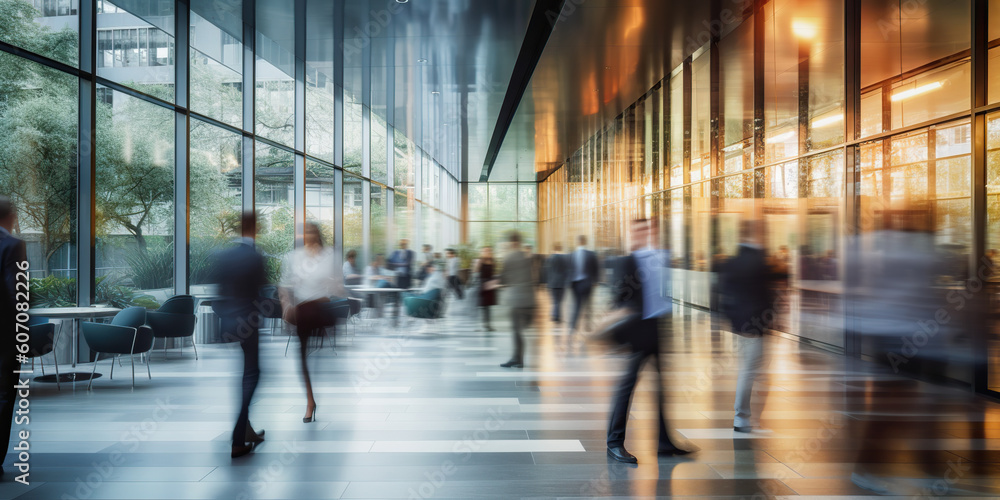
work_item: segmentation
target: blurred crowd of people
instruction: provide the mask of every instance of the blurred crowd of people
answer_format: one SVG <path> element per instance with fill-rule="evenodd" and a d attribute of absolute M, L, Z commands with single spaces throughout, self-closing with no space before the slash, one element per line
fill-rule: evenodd
<path fill-rule="evenodd" d="M 255 213 L 247 212 L 242 219 L 243 237 L 215 256 L 214 275 L 221 299 L 212 302 L 227 339 L 239 342 L 244 359 L 240 406 L 232 437 L 232 457 L 247 455 L 265 436 L 263 429 L 255 430 L 248 420 L 252 399 L 260 378 L 258 333 L 265 301 L 275 307 L 284 321 L 296 327 L 306 402 L 303 423 L 315 422 L 317 407 L 307 356 L 311 339 L 324 336 L 365 302 L 380 315 L 387 303 L 357 294 L 359 290 L 388 288 L 403 294 L 394 307 L 420 318 L 440 318 L 445 301 L 464 306 L 456 310 L 474 317 L 478 308 L 483 333 L 496 331 L 490 309 L 502 302 L 508 308 L 513 352 L 502 368 L 523 368 L 529 356 L 526 332 L 541 315 L 553 323 L 552 331 L 572 337 L 602 338 L 626 349 L 625 369 L 613 393 L 607 433 L 607 455 L 625 464 L 638 462 L 625 446 L 629 410 L 640 373 L 648 363 L 654 370 L 658 409 L 658 455 L 688 454 L 696 449 L 673 438 L 667 423 L 661 340 L 671 335 L 672 293 L 671 269 L 679 262 L 662 244 L 656 219 L 636 219 L 629 224 L 627 248 L 599 257 L 582 234 L 568 252 L 556 241 L 548 255 L 536 254 L 517 231 L 506 235 L 500 260 L 490 245 L 481 246 L 475 259 L 452 248 L 436 253 L 429 244 L 416 253 L 404 238 L 388 257 L 378 253 L 367 266 L 359 267 L 357 249 L 343 250 L 325 241 L 318 225 L 305 223 L 302 244 L 284 258 L 277 298 L 268 298 L 260 292 L 267 285 L 267 260 L 254 246 Z M 852 266 L 845 268 L 834 249 L 818 252 L 802 244 L 794 255 L 787 244 L 768 245 L 768 227 L 758 218 L 740 222 L 737 244 L 731 255 L 716 254 L 710 269 L 717 274 L 714 308 L 722 328 L 735 335 L 733 344 L 739 365 L 733 404 L 733 432 L 754 433 L 760 418 L 752 412 L 754 386 L 767 363 L 766 336 L 789 309 L 779 296 L 796 282 L 837 281 L 848 304 L 845 323 L 860 345 L 849 348 L 876 361 L 864 370 L 904 371 L 926 379 L 943 379 L 953 364 L 968 365 L 977 346 L 970 331 L 989 303 L 989 295 L 978 292 L 993 285 L 997 252 L 991 249 L 964 282 L 944 280 L 941 275 L 954 272 L 954 253 L 936 243 L 927 211 L 911 210 L 886 216 L 879 229 L 842 242 Z M 896 478 L 882 476 L 864 465 L 881 452 L 872 445 L 879 439 L 902 439 L 891 418 L 862 424 L 857 432 L 859 456 L 854 483 L 882 494 L 907 490 Z M 3 319 L 12 317 L 13 263 L 23 257 L 23 242 L 10 235 L 13 213 L 9 200 L 0 196 L 0 256 L 3 260 Z M 592 320 L 595 291 L 606 285 L 608 300 L 600 321 Z M 2 418 L 9 425 L 12 405 L 11 383 L 4 383 Z M 16 365 L 5 350 L 0 374 L 8 380 Z M 537 311 L 541 286 L 550 303 L 546 311 Z M 928 399 L 926 411 L 933 412 L 933 402 Z"/>

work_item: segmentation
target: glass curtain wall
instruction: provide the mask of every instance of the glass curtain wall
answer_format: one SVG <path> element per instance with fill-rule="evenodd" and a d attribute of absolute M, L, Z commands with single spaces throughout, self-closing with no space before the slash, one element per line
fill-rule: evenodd
<path fill-rule="evenodd" d="M 366 256 L 391 250 L 395 237 L 409 237 L 415 247 L 426 241 L 442 246 L 458 243 L 460 204 L 457 166 L 426 154 L 413 132 L 396 129 L 391 96 L 395 89 L 391 37 L 378 41 L 379 56 L 370 47 L 355 52 L 337 44 L 337 36 L 355 36 L 348 28 L 338 33 L 333 26 L 344 23 L 352 3 L 307 0 L 301 10 L 282 0 L 191 0 L 56 2 L 38 0 L 0 0 L 0 7 L 11 14 L 0 19 L 0 40 L 26 53 L 26 58 L 0 49 L 0 130 L 8 140 L 0 141 L 0 193 L 10 195 L 19 209 L 15 233 L 27 241 L 34 306 L 67 306 L 105 303 L 120 307 L 139 305 L 154 308 L 176 293 L 208 293 L 210 255 L 241 233 L 239 212 L 254 208 L 258 213 L 257 242 L 268 256 L 272 280 L 280 276 L 281 257 L 295 246 L 304 220 L 317 221 L 328 240 Z M 78 154 L 80 137 L 95 137 L 95 163 Z M 94 191 L 81 198 L 80 174 L 94 176 Z M 94 37 L 94 54 L 79 55 L 80 39 Z M 80 256 L 96 261 L 94 268 L 78 268 Z M 80 199 L 93 199 L 93 205 L 81 206 Z M 336 50 L 345 51 L 339 68 Z"/>
<path fill-rule="evenodd" d="M 497 246 L 503 243 L 510 231 L 518 231 L 522 237 L 522 244 L 535 246 L 535 253 L 548 253 L 548 249 L 539 246 L 537 231 L 537 183 L 528 183 L 480 182 L 482 183 L 468 183 L 468 220 L 467 224 L 468 236 L 466 242 L 474 248 L 486 246 Z"/>
<path fill-rule="evenodd" d="M 850 321 L 852 270 L 862 275 L 870 271 L 858 256 L 879 249 L 881 233 L 920 211 L 940 262 L 930 285 L 940 292 L 967 290 L 981 273 L 990 278 L 1000 247 L 1000 109 L 996 89 L 1000 35 L 1000 2 L 988 1 L 989 16 L 974 19 L 972 1 L 929 0 L 918 2 L 884 0 L 859 2 L 861 23 L 845 30 L 844 1 L 763 0 L 739 15 L 718 37 L 698 49 L 614 120 L 608 121 L 560 168 L 539 184 L 539 224 L 544 246 L 586 233 L 604 254 L 612 254 L 624 248 L 623 221 L 640 216 L 661 220 L 663 245 L 671 251 L 675 300 L 712 308 L 712 266 L 735 253 L 740 220 L 763 220 L 763 243 L 774 267 L 788 271 L 777 296 L 778 330 L 832 349 L 869 357 L 878 356 L 872 346 L 852 344 L 853 330 L 867 327 Z M 950 353 L 948 376 L 986 390 L 1000 390 L 1000 342 L 991 323 L 990 334 L 979 339 L 943 334 Z M 972 368 L 978 352 L 988 352 L 986 386 Z M 992 312 L 997 311 L 996 289 L 979 283 L 991 291 L 980 302 Z M 975 57 L 982 57 L 987 70 L 973 86 Z M 973 47 L 973 24 L 989 38 L 981 47 Z M 635 161 L 652 162 L 652 170 L 632 168 Z M 659 141 L 647 140 L 650 124 L 655 124 Z M 485 193 L 470 189 L 470 219 L 474 200 Z M 860 86 L 847 85 L 850 74 L 858 74 Z M 859 57 L 847 68 L 852 48 Z M 851 117 L 847 103 L 858 102 Z M 635 186 L 654 185 L 652 193 Z M 974 87 L 985 96 L 977 103 Z M 978 170 L 985 182 L 974 183 Z"/>

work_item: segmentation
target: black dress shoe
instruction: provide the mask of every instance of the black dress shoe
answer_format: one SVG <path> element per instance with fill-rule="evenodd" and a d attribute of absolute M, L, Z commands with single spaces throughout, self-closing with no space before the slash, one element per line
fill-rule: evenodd
<path fill-rule="evenodd" d="M 607 450 L 607 455 L 612 458 L 620 462 L 632 464 L 637 464 L 637 458 L 631 454 L 622 446 L 616 446 L 614 447 L 609 447 Z"/>
<path fill-rule="evenodd" d="M 662 445 L 657 448 L 657 456 L 675 456 L 686 455 L 698 450 L 692 450 L 682 449 L 672 445 L 662 446 Z"/>
<path fill-rule="evenodd" d="M 253 444 L 248 445 L 244 443 L 244 444 L 232 446 L 231 458 L 236 458 L 241 457 L 250 453 L 254 448 Z"/>
<path fill-rule="evenodd" d="M 512 360 L 509 361 L 500 365 L 502 367 L 509 368 L 513 367 L 514 368 L 523 368 L 524 366 L 522 361 Z"/>
<path fill-rule="evenodd" d="M 742 433 L 751 433 L 753 429 L 752 426 L 734 426 L 734 431 Z"/>

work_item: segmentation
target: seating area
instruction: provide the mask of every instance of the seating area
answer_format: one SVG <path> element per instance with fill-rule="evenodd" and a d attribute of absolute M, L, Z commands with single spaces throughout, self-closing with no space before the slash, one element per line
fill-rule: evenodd
<path fill-rule="evenodd" d="M 92 392 L 81 381 L 57 391 L 54 384 L 33 384 L 32 414 L 36 432 L 30 489 L 9 481 L 0 482 L 0 498 L 47 500 L 70 494 L 113 453 L 121 453 L 121 464 L 89 488 L 93 499 L 234 498 L 332 499 L 409 498 L 440 471 L 453 471 L 431 498 L 668 498 L 678 496 L 732 500 L 774 495 L 786 500 L 854 500 L 878 498 L 853 484 L 863 424 L 893 411 L 901 421 L 898 434 L 913 436 L 909 441 L 886 439 L 877 443 L 900 458 L 877 466 L 903 476 L 921 470 L 913 445 L 933 448 L 941 475 L 951 463 L 961 465 L 965 475 L 950 485 L 955 496 L 970 498 L 1000 497 L 995 448 L 996 403 L 972 399 L 960 389 L 937 387 L 887 373 L 865 375 L 845 370 L 843 357 L 778 336 L 767 340 L 768 361 L 756 402 L 764 431 L 740 436 L 732 431 L 732 399 L 737 373 L 734 336 L 712 329 L 710 315 L 695 308 L 676 308 L 672 334 L 663 344 L 672 430 L 702 450 L 688 457 L 657 458 L 655 446 L 655 387 L 641 383 L 632 401 L 631 448 L 641 462 L 635 467 L 607 460 L 604 443 L 611 392 L 626 360 L 586 346 L 576 346 L 545 322 L 527 334 L 527 368 L 514 372 L 496 366 L 512 346 L 504 310 L 497 310 L 494 333 L 476 332 L 478 321 L 452 308 L 432 335 L 412 335 L 412 330 L 360 332 L 352 344 L 310 354 L 320 411 L 317 422 L 302 424 L 303 399 L 297 360 L 283 357 L 285 338 L 261 337 L 262 378 L 251 414 L 254 427 L 267 429 L 266 441 L 245 460 L 231 461 L 228 449 L 243 362 L 232 344 L 199 345 L 200 356 L 152 357 L 153 380 L 131 386 L 127 378 L 95 381 Z M 895 383 L 895 391 L 872 401 L 862 386 L 879 382 Z M 944 410 L 936 417 L 923 411 L 927 397 Z"/>

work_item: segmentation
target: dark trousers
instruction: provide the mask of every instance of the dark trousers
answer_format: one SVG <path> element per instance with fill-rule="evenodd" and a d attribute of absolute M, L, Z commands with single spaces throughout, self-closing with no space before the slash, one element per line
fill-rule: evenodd
<path fill-rule="evenodd" d="M 462 288 L 462 284 L 457 276 L 448 276 L 448 282 L 455 292 L 459 300 L 464 299 L 464 293 Z"/>
<path fill-rule="evenodd" d="M 490 306 L 482 306 L 482 316 L 484 327 L 488 329 L 491 328 L 491 321 Z"/>
<path fill-rule="evenodd" d="M 398 288 L 407 289 L 411 288 L 411 276 L 407 275 L 398 275 L 396 278 L 397 286 Z"/>
<path fill-rule="evenodd" d="M 573 314 L 571 319 L 570 330 L 576 332 L 577 330 L 580 317 L 583 313 L 583 311 L 589 304 L 590 296 L 593 288 L 587 283 L 583 281 L 572 282 L 572 289 L 574 300 L 574 305 Z"/>
<path fill-rule="evenodd" d="M 511 360 L 523 362 L 524 344 L 523 331 L 530 325 L 533 309 L 529 308 L 511 308 L 511 318 L 513 330 L 514 352 Z"/>
<path fill-rule="evenodd" d="M 17 390 L 14 386 L 19 383 L 14 371 L 19 369 L 20 365 L 16 360 L 14 353 L 13 333 L 10 334 L 9 352 L 3 354 L 0 360 L 0 406 L 0 440 L 4 454 L 8 453 L 13 414 L 17 401 Z"/>
<path fill-rule="evenodd" d="M 549 288 L 552 305 L 551 310 L 551 319 L 556 322 L 561 321 L 561 307 L 565 290 L 564 288 Z"/>
<path fill-rule="evenodd" d="M 240 411 L 233 432 L 233 446 L 245 445 L 248 423 L 249 407 L 260 377 L 259 360 L 259 331 L 257 327 L 259 320 L 252 317 L 247 321 L 245 329 L 239 332 L 239 341 L 243 356 L 244 364 L 242 382 L 242 394 Z"/>
<path fill-rule="evenodd" d="M 619 382 L 612 400 L 612 405 L 607 438 L 607 447 L 623 446 L 625 441 L 627 421 L 631 401 L 640 371 L 647 360 L 652 360 L 656 369 L 656 377 L 658 416 L 658 425 L 659 447 L 668 449 L 674 447 L 670 440 L 667 430 L 664 409 L 665 402 L 660 362 L 659 345 L 659 322 L 656 318 L 639 321 L 636 327 L 635 335 L 643 340 L 634 344 L 634 350 L 628 357 L 626 370 Z"/>

